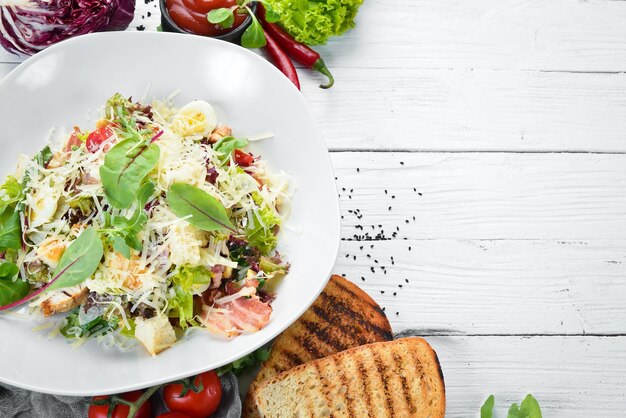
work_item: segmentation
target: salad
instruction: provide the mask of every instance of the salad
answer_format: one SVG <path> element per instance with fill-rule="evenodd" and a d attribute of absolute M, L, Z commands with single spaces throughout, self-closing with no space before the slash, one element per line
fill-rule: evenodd
<path fill-rule="evenodd" d="M 85 131 L 78 127 L 56 147 L 46 146 L 34 157 L 20 156 L 16 172 L 0 188 L 0 311 L 27 304 L 29 314 L 47 318 L 46 324 L 78 345 L 92 338 L 108 345 L 128 347 L 138 340 L 152 356 L 166 349 L 191 330 L 202 329 L 228 337 L 259 330 L 271 319 L 274 284 L 287 274 L 289 266 L 276 251 L 277 234 L 289 206 L 289 176 L 270 173 L 265 160 L 246 151 L 249 140 L 233 136 L 230 127 L 218 124 L 212 105 L 204 101 L 193 101 L 177 110 L 170 100 L 144 105 L 116 94 L 108 100 L 93 130 Z M 60 319 L 55 319 L 58 313 L 67 313 Z"/>

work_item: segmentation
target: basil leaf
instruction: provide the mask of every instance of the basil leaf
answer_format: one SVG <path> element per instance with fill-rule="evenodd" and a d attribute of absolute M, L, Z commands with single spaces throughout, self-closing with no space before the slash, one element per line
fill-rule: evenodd
<path fill-rule="evenodd" d="M 96 270 L 100 262 L 103 255 L 103 246 L 96 230 L 92 226 L 83 231 L 77 239 L 73 241 L 64 253 L 57 267 L 53 273 L 53 278 L 50 285 L 46 290 L 51 290 L 79 285 L 92 275 Z"/>
<path fill-rule="evenodd" d="M 246 30 L 243 34 L 241 38 L 241 44 L 243 47 L 251 49 L 264 47 L 266 44 L 266 40 L 263 29 L 261 25 L 253 13 L 248 12 L 252 19 L 252 23 Z"/>
<path fill-rule="evenodd" d="M 233 11 L 227 8 L 220 8 L 218 9 L 214 9 L 210 11 L 207 15 L 207 19 L 210 23 L 215 24 L 219 24 L 223 28 L 227 29 L 232 27 L 234 23 L 234 16 Z"/>
<path fill-rule="evenodd" d="M 21 247 L 21 225 L 19 212 L 8 206 L 0 215 L 0 248 L 5 249 L 17 249 Z"/>
<path fill-rule="evenodd" d="M 480 410 L 481 418 L 492 418 L 494 403 L 495 403 L 495 399 L 493 395 L 490 395 L 487 399 L 482 406 Z"/>
<path fill-rule="evenodd" d="M 21 299 L 29 293 L 30 289 L 30 285 L 19 277 L 16 281 L 11 280 L 18 274 L 19 269 L 15 264 L 8 262 L 3 262 L 0 265 L 0 306 L 4 306 Z"/>
<path fill-rule="evenodd" d="M 181 183 L 176 183 L 171 185 L 167 193 L 167 201 L 169 206 L 173 213 L 182 218 L 188 217 L 186 220 L 192 225 L 205 231 L 228 230 L 232 232 L 236 232 L 235 228 L 229 219 L 225 209 L 220 201 L 206 192 L 192 185 Z"/>
<path fill-rule="evenodd" d="M 143 140 L 136 138 L 128 138 L 118 143 L 106 153 L 104 164 L 100 168 L 100 175 L 106 196 L 112 206 L 122 209 L 128 208 L 132 203 L 145 178 L 159 161 L 160 149 L 156 144 L 146 144 Z"/>
<path fill-rule="evenodd" d="M 246 147 L 250 142 L 245 138 L 235 138 L 231 136 L 227 136 L 222 138 L 212 146 L 214 150 L 223 153 L 227 157 L 229 157 L 235 149 L 240 149 Z"/>

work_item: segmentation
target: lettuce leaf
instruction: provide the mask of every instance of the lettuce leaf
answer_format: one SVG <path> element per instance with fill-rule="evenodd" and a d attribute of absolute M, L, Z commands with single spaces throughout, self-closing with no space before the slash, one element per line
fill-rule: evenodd
<path fill-rule="evenodd" d="M 168 300 L 168 317 L 179 318 L 179 324 L 182 329 L 197 325 L 194 319 L 193 304 L 193 285 L 210 283 L 212 276 L 210 271 L 206 268 L 202 266 L 192 267 L 184 266 L 179 269 L 177 274 L 172 277 L 172 281 L 174 285 L 174 296 Z"/>
<path fill-rule="evenodd" d="M 330 36 L 339 35 L 355 26 L 354 19 L 363 0 L 328 0 L 324 1 L 302 0 L 268 0 L 273 9 L 280 15 L 279 24 L 298 41 L 311 45 L 324 44 Z"/>
<path fill-rule="evenodd" d="M 277 238 L 274 232 L 275 227 L 280 225 L 280 218 L 267 206 L 263 204 L 263 200 L 257 193 L 252 196 L 256 204 L 259 206 L 258 213 L 253 212 L 254 219 L 249 222 L 250 227 L 246 229 L 246 236 L 251 246 L 255 247 L 264 255 L 268 254 L 277 246 Z"/>

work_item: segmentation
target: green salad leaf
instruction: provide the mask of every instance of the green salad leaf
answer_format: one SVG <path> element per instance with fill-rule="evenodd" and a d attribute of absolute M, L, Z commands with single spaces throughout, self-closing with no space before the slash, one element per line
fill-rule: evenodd
<path fill-rule="evenodd" d="M 105 223 L 104 228 L 99 231 L 105 238 L 115 251 L 120 253 L 127 259 L 131 259 L 131 248 L 141 252 L 143 245 L 138 235 L 143 229 L 148 219 L 144 207 L 151 198 L 155 190 L 155 184 L 149 181 L 141 186 L 136 195 L 136 204 L 137 208 L 132 216 L 129 219 L 119 215 L 112 216 L 107 213 L 104 214 L 105 218 Z"/>
<path fill-rule="evenodd" d="M 58 265 L 54 271 L 51 283 L 47 290 L 51 290 L 69 287 L 79 285 L 92 275 L 96 270 L 100 262 L 103 255 L 103 245 L 97 232 L 93 227 L 89 227 L 82 232 L 77 239 L 73 241 L 64 253 L 60 260 Z"/>
<path fill-rule="evenodd" d="M 60 329 L 61 334 L 67 338 L 87 338 L 94 335 L 102 335 L 115 330 L 119 327 L 119 318 L 115 317 L 108 320 L 99 315 L 87 323 L 80 324 L 79 317 L 79 311 L 80 307 L 77 307 L 67 315 L 61 328 Z"/>
<path fill-rule="evenodd" d="M 135 199 L 137 193 L 143 184 L 146 177 L 159 161 L 160 149 L 156 144 L 149 144 L 143 138 L 131 137 L 119 142 L 106 153 L 104 164 L 100 168 L 100 175 L 106 196 L 112 206 L 122 209 L 128 208 Z"/>
<path fill-rule="evenodd" d="M 182 266 L 179 270 L 172 278 L 172 282 L 174 286 L 175 293 L 174 297 L 168 300 L 168 317 L 179 318 L 179 325 L 184 329 L 190 326 L 197 325 L 194 319 L 193 304 L 193 285 L 210 283 L 212 276 L 211 272 L 206 268 L 202 266 L 191 267 L 189 266 Z"/>
<path fill-rule="evenodd" d="M 223 28 L 227 29 L 232 27 L 234 23 L 234 15 L 232 10 L 228 8 L 219 8 L 211 10 L 207 15 L 207 18 L 210 23 L 215 24 L 219 24 Z"/>
<path fill-rule="evenodd" d="M 271 5 L 274 10 L 280 17 L 278 24 L 298 41 L 310 45 L 325 44 L 329 37 L 339 35 L 355 26 L 354 20 L 363 0 L 327 0 L 323 1 L 309 0 L 266 0 L 266 3 Z"/>
<path fill-rule="evenodd" d="M 236 138 L 231 136 L 227 136 L 222 138 L 212 146 L 214 150 L 223 154 L 225 158 L 222 160 L 226 161 L 236 149 L 240 149 L 246 147 L 249 143 L 248 139 L 244 138 Z"/>
<path fill-rule="evenodd" d="M 481 416 L 481 418 L 492 418 L 494 405 L 495 401 L 494 395 L 490 395 L 487 399 L 482 406 L 480 410 Z"/>
<path fill-rule="evenodd" d="M 14 207 L 6 207 L 0 215 L 0 249 L 17 249 L 21 247 L 21 225 L 19 213 Z"/>
<path fill-rule="evenodd" d="M 236 227 L 232 224 L 224 207 L 220 201 L 206 192 L 192 185 L 181 183 L 174 183 L 170 187 L 167 193 L 167 202 L 170 208 L 175 215 L 181 218 L 185 218 L 192 225 L 202 230 L 208 231 L 225 230 L 236 232 Z"/>
<path fill-rule="evenodd" d="M 247 48 L 251 49 L 264 47 L 266 44 L 266 40 L 263 29 L 260 23 L 254 14 L 250 10 L 246 5 L 246 8 L 252 20 L 250 26 L 246 29 L 241 38 L 241 45 Z"/>
<path fill-rule="evenodd" d="M 0 306 L 4 306 L 19 300 L 26 296 L 30 290 L 29 284 L 20 278 L 13 280 L 18 273 L 19 269 L 16 265 L 10 262 L 2 262 L 0 265 Z"/>
<path fill-rule="evenodd" d="M 253 219 L 248 222 L 249 227 L 245 230 L 250 245 L 259 249 L 262 254 L 266 255 L 277 246 L 277 238 L 274 232 L 275 228 L 280 225 L 280 218 L 270 208 L 263 204 L 262 198 L 257 194 L 253 194 L 252 198 L 259 207 L 258 214 L 253 211 Z"/>
<path fill-rule="evenodd" d="M 246 371 L 251 369 L 262 362 L 267 360 L 269 357 L 271 349 L 269 348 L 259 348 L 253 352 L 231 363 L 221 367 L 216 370 L 219 377 L 229 372 L 233 372 L 237 377 Z"/>
<path fill-rule="evenodd" d="M 542 415 L 538 401 L 530 394 L 528 394 L 519 406 L 515 403 L 510 406 L 507 417 L 510 418 L 542 418 Z M 490 395 L 481 407 L 481 418 L 493 418 L 493 410 L 495 402 L 494 396 Z"/>

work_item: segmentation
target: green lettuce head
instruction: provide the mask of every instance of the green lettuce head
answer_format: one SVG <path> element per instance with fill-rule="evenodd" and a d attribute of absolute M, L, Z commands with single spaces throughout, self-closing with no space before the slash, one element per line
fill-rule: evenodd
<path fill-rule="evenodd" d="M 302 0 L 268 0 L 274 10 L 280 14 L 279 24 L 298 41 L 310 45 L 324 44 L 330 36 L 339 35 L 354 26 L 354 19 L 363 0 L 322 0 L 318 1 Z"/>

